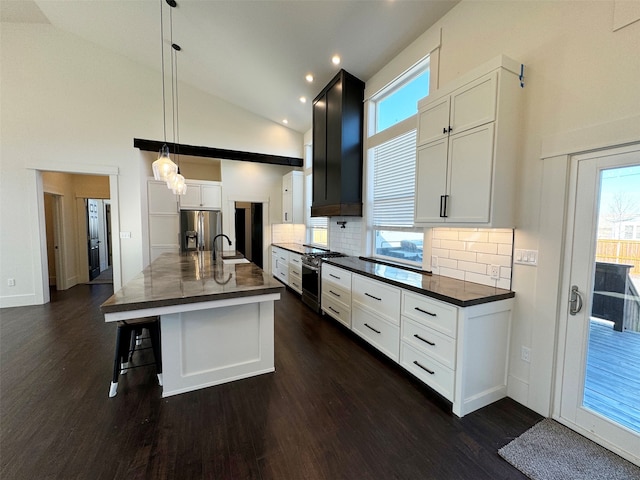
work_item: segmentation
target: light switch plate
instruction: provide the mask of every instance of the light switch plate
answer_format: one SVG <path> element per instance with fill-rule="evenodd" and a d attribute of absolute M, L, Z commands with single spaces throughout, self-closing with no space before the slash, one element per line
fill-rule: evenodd
<path fill-rule="evenodd" d="M 538 251 L 536 250 L 514 249 L 514 264 L 520 264 L 524 265 L 537 266 L 538 258 Z"/>

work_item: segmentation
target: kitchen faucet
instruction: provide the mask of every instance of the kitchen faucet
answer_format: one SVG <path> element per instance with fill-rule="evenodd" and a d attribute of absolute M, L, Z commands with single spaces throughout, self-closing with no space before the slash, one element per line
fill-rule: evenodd
<path fill-rule="evenodd" d="M 212 241 L 213 245 L 213 260 L 216 261 L 217 259 L 216 240 L 219 237 L 224 237 L 228 240 L 228 244 L 230 247 L 232 243 L 230 239 L 227 235 L 223 234 L 219 234 L 214 237 Z M 222 259 L 222 254 L 221 257 Z"/>

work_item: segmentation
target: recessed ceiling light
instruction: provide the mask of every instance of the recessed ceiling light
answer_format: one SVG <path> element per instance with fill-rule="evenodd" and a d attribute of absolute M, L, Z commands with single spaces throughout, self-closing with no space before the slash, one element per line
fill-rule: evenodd
<path fill-rule="evenodd" d="M 311 74 L 307 74 L 305 78 L 307 82 L 312 83 L 314 79 L 313 75 Z"/>
<path fill-rule="evenodd" d="M 331 60 L 334 65 L 339 65 L 341 61 L 340 57 L 338 55 L 334 55 Z"/>
<path fill-rule="evenodd" d="M 306 103 L 307 99 L 305 98 L 307 97 L 301 96 L 299 99 L 301 103 Z"/>
<path fill-rule="evenodd" d="M 282 122 L 284 124 L 288 124 L 288 120 L 287 119 L 283 119 Z"/>

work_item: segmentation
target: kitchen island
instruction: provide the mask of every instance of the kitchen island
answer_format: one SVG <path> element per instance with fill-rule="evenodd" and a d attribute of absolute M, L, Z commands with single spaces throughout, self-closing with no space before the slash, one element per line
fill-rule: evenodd
<path fill-rule="evenodd" d="M 274 301 L 279 300 L 284 287 L 253 263 L 240 263 L 238 259 L 213 262 L 211 251 L 183 254 L 164 253 L 100 306 L 107 322 L 155 316 L 160 316 L 163 372 L 163 397 L 190 391 L 274 371 Z"/>

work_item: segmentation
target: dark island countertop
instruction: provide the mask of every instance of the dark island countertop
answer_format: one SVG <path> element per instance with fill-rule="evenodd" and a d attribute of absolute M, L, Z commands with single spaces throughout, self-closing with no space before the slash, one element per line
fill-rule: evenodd
<path fill-rule="evenodd" d="M 276 247 L 282 248 L 291 252 L 303 255 L 305 254 L 325 252 L 329 250 L 325 249 L 302 244 L 292 243 L 273 243 L 272 245 Z"/>
<path fill-rule="evenodd" d="M 462 307 L 466 307 L 515 297 L 515 292 L 507 290 L 437 275 L 424 274 L 402 268 L 367 260 L 352 256 L 325 259 L 324 262 L 373 279 Z"/>
<path fill-rule="evenodd" d="M 193 303 L 273 293 L 281 293 L 285 290 L 283 285 L 253 263 L 217 264 L 213 261 L 211 252 L 196 252 L 184 254 L 167 253 L 160 256 L 101 305 L 101 311 L 105 314 L 109 313 Z"/>

